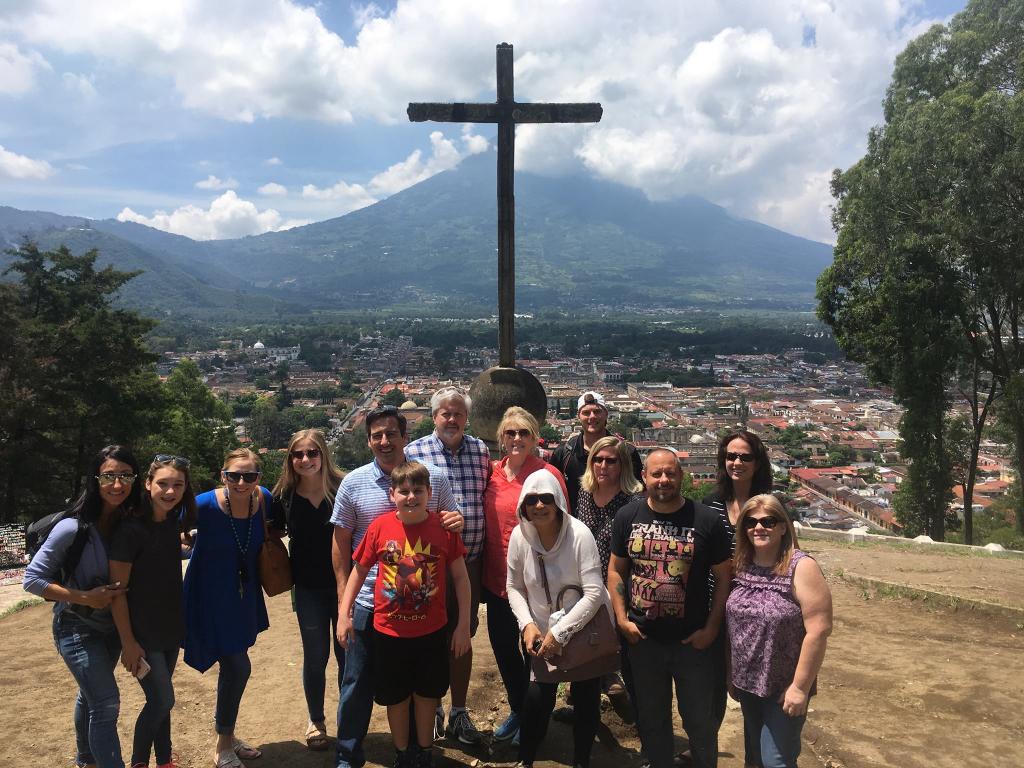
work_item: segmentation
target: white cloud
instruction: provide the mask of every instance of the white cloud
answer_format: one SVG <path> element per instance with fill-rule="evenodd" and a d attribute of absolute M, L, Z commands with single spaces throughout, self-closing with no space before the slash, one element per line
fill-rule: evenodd
<path fill-rule="evenodd" d="M 385 197 L 407 188 L 440 172 L 455 167 L 465 156 L 482 152 L 488 148 L 487 138 L 471 133 L 470 126 L 465 126 L 461 140 L 466 148 L 466 152 L 461 152 L 453 141 L 445 138 L 441 131 L 434 131 L 430 134 L 431 154 L 425 161 L 420 150 L 415 150 L 405 160 L 395 164 L 372 178 L 368 186 L 371 193 L 375 195 Z"/>
<path fill-rule="evenodd" d="M 19 47 L 9 42 L 0 42 L 0 94 L 19 95 L 29 91 L 35 86 L 35 75 L 37 70 L 50 70 L 50 66 L 40 54 L 36 52 L 22 53 Z"/>
<path fill-rule="evenodd" d="M 260 234 L 271 231 L 279 231 L 306 224 L 309 220 L 284 220 L 279 212 L 269 208 L 261 211 L 251 202 L 237 197 L 235 191 L 227 191 L 212 202 L 209 209 L 188 205 L 179 208 L 170 213 L 161 210 L 155 211 L 151 217 L 146 217 L 126 206 L 117 216 L 117 220 L 134 222 L 165 231 L 199 240 L 226 239 Z"/>
<path fill-rule="evenodd" d="M 283 163 L 279 157 L 274 156 L 269 158 L 264 161 L 265 164 L 269 166 L 279 166 Z"/>
<path fill-rule="evenodd" d="M 41 180 L 51 177 L 55 172 L 54 168 L 46 161 L 38 160 L 6 150 L 1 144 L 0 147 L 0 178 L 35 180 Z"/>
<path fill-rule="evenodd" d="M 162 87 L 167 82 L 184 108 L 232 121 L 278 118 L 343 123 L 366 119 L 384 123 L 404 123 L 407 101 L 494 100 L 494 54 L 488 41 L 517 40 L 516 95 L 528 101 L 601 101 L 606 112 L 598 125 L 522 126 L 517 133 L 517 168 L 556 174 L 584 168 L 601 177 L 631 185 L 658 199 L 693 193 L 730 205 L 733 211 L 820 238 L 829 239 L 827 175 L 832 167 L 849 165 L 863 153 L 868 129 L 881 119 L 880 107 L 895 55 L 930 23 L 921 0 L 865 0 L 843 3 L 814 0 L 733 0 L 728 3 L 674 3 L 667 0 L 564 0 L 556 4 L 539 0 L 404 0 L 394 5 L 370 2 L 352 7 L 358 36 L 348 42 L 323 25 L 314 5 L 291 0 L 222 0 L 216 3 L 125 3 L 114 0 L 35 0 L 18 14 L 0 12 L 0 31 L 9 31 L 23 47 L 0 48 L 0 73 L 9 72 L 6 88 L 31 88 L 32 49 L 93 58 Z M 444 166 L 447 148 L 433 148 L 430 158 L 415 152 L 365 184 L 330 189 L 337 200 L 358 201 L 392 193 Z M 467 140 L 458 151 L 479 151 L 481 138 Z"/>
<path fill-rule="evenodd" d="M 370 194 L 365 187 L 359 184 L 349 184 L 344 181 L 339 181 L 335 185 L 325 188 L 319 188 L 312 184 L 303 185 L 302 198 L 312 203 L 328 215 L 339 216 L 368 206 L 377 202 L 377 198 Z"/>
<path fill-rule="evenodd" d="M 233 178 L 222 180 L 216 176 L 211 174 L 206 179 L 196 182 L 194 186 L 198 189 L 217 191 L 237 188 L 238 182 Z"/>
<path fill-rule="evenodd" d="M 284 186 L 275 182 L 270 182 L 263 185 L 258 188 L 258 193 L 265 196 L 287 196 L 288 192 Z"/>
<path fill-rule="evenodd" d="M 62 75 L 62 81 L 65 89 L 84 99 L 91 100 L 96 98 L 97 92 L 92 78 L 88 76 L 65 71 Z"/>

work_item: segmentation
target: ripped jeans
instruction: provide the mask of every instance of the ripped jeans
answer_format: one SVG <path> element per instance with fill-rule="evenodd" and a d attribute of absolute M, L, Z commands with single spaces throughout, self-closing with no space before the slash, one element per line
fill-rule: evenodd
<path fill-rule="evenodd" d="M 321 722 L 325 720 L 324 705 L 326 682 L 326 671 L 330 656 L 330 649 L 333 644 L 337 669 L 337 681 L 339 693 L 342 683 L 345 661 L 344 652 L 336 638 L 338 599 L 336 590 L 309 588 L 296 585 L 294 603 L 303 651 L 302 680 L 310 721 Z"/>
<path fill-rule="evenodd" d="M 95 764 L 99 768 L 124 768 L 117 728 L 120 700 L 114 671 L 119 661 L 121 648 L 118 633 L 112 629 L 107 632 L 98 631 L 69 610 L 64 610 L 53 618 L 53 634 L 56 647 L 75 679 L 79 687 L 74 709 L 77 754 L 75 762 L 79 765 Z"/>

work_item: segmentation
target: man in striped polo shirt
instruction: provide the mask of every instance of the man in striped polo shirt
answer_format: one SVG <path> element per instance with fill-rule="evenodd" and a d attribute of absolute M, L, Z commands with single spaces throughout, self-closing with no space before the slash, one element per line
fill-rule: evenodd
<path fill-rule="evenodd" d="M 407 440 L 405 416 L 391 405 L 368 412 L 365 422 L 369 446 L 375 460 L 347 474 L 337 492 L 331 521 L 335 526 L 332 556 L 338 587 L 339 605 L 352 567 L 352 555 L 373 519 L 396 509 L 390 497 L 392 470 L 406 459 L 404 452 Z M 337 750 L 336 768 L 360 768 L 365 762 L 362 741 L 368 729 L 373 707 L 372 656 L 373 593 L 377 572 L 375 565 L 365 579 L 352 611 L 353 635 L 345 655 L 345 666 L 338 709 Z M 432 492 L 427 509 L 438 514 L 443 526 L 449 530 L 461 533 L 464 521 L 445 471 L 427 462 Z"/>

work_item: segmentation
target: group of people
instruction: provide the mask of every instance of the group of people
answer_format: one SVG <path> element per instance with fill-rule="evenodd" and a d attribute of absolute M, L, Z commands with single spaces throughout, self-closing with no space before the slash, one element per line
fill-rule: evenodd
<path fill-rule="evenodd" d="M 755 434 L 742 430 L 724 436 L 719 447 L 717 491 L 699 504 L 680 495 L 683 473 L 674 450 L 654 449 L 642 463 L 635 446 L 607 431 L 608 407 L 600 392 L 585 392 L 577 402 L 581 429 L 546 460 L 539 455 L 540 424 L 519 406 L 506 410 L 495 435 L 502 457 L 492 462 L 485 442 L 466 433 L 472 400 L 461 388 L 445 387 L 430 399 L 434 432 L 409 443 L 404 414 L 392 407 L 376 408 L 364 420 L 372 461 L 342 477 L 319 430 L 293 434 L 278 483 L 271 491 L 260 486 L 260 457 L 243 447 L 224 457 L 221 488 L 193 497 L 187 458 L 158 455 L 139 483 L 140 468 L 127 448 L 111 445 L 97 456 L 81 497 L 54 528 L 25 572 L 25 589 L 54 601 L 54 642 L 80 687 L 75 710 L 77 765 L 119 768 L 117 661 L 138 678 L 147 700 L 136 722 L 130 765 L 173 768 L 170 715 L 175 700 L 171 678 L 179 655 L 201 673 L 219 664 L 213 757 L 216 768 L 241 768 L 261 751 L 235 736 L 235 723 L 250 671 L 248 650 L 269 624 L 256 561 L 266 536 L 288 536 L 308 719 L 304 740 L 311 750 L 336 749 L 336 768 L 362 767 L 373 702 L 386 706 L 398 768 L 430 768 L 433 741 L 444 737 L 472 746 L 483 739 L 467 708 L 480 603 L 485 603 L 488 636 L 510 709 L 491 737 L 514 744 L 520 764 L 531 767 L 545 736 L 561 682 L 571 683 L 564 715 L 573 725 L 574 765 L 587 767 L 599 724 L 601 692 L 631 701 L 645 758 L 653 768 L 673 766 L 672 688 L 695 767 L 717 765 L 717 737 L 729 694 L 739 700 L 744 716 L 745 766 L 795 766 L 802 726 L 831 628 L 830 592 L 816 563 L 798 548 L 794 525 L 774 495 L 768 452 Z M 573 639 L 600 618 L 617 628 L 619 651 L 569 670 L 560 662 Z M 328 734 L 324 705 L 330 648 L 338 663 L 339 699 L 334 739 Z M 191 559 L 182 581 L 182 548 Z M 82 555 L 67 563 L 72 547 Z"/>

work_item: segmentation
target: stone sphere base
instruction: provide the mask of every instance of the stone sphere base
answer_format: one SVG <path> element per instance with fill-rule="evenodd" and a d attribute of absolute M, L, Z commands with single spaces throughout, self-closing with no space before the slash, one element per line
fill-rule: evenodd
<path fill-rule="evenodd" d="M 497 451 L 496 432 L 505 411 L 512 406 L 521 406 L 537 418 L 538 422 L 544 423 L 547 411 L 547 398 L 543 387 L 534 375 L 522 368 L 509 368 L 496 366 L 486 370 L 477 377 L 469 389 L 472 400 L 471 429 L 473 434 L 486 442 L 494 455 Z"/>

